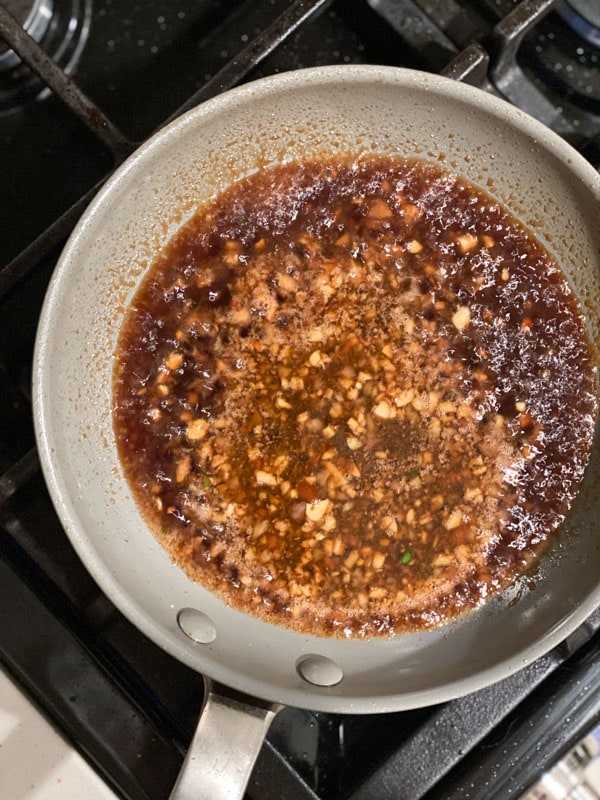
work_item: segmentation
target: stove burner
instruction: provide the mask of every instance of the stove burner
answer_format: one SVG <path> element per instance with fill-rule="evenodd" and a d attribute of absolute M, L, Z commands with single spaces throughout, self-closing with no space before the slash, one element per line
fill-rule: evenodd
<path fill-rule="evenodd" d="M 600 47 L 600 5 L 597 0 L 565 0 L 557 9 L 560 16 L 567 24 L 585 40 L 596 47 Z"/>
<path fill-rule="evenodd" d="M 72 74 L 75 70 L 88 37 L 92 13 L 92 0 L 24 0 L 13 0 L 3 3 L 4 7 L 22 27 L 66 74 Z M 46 97 L 51 93 L 43 82 L 21 59 L 18 54 L 0 39 L 0 112 L 21 105 L 33 99 Z"/>
<path fill-rule="evenodd" d="M 47 32 L 51 20 L 53 9 L 52 0 L 36 0 L 32 3 L 25 0 L 9 0 L 4 3 L 6 9 L 32 38 L 39 43 Z M 21 62 L 20 57 L 2 41 L 0 41 L 0 71 L 8 70 Z"/>
<path fill-rule="evenodd" d="M 565 25 L 561 18 L 549 19 L 547 26 L 537 32 L 532 42 L 533 46 L 532 58 L 536 63 L 536 72 L 549 88 L 556 93 L 556 102 L 562 105 L 564 101 L 582 112 L 584 116 L 573 124 L 578 127 L 582 135 L 593 135 L 597 128 L 597 116 L 600 112 L 600 53 L 597 47 L 587 41 L 570 26 Z M 600 46 L 600 29 L 598 32 Z"/>

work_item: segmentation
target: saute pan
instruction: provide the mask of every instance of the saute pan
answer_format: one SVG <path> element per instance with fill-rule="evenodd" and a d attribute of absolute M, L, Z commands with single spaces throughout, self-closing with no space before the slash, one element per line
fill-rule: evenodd
<path fill-rule="evenodd" d="M 326 154 L 396 154 L 438 162 L 479 186 L 510 209 L 558 259 L 582 305 L 595 349 L 600 347 L 600 176 L 572 149 L 546 128 L 502 101 L 468 86 L 425 73 L 385 67 L 345 66 L 290 72 L 243 86 L 206 103 L 166 127 L 130 157 L 94 200 L 67 244 L 51 282 L 40 321 L 34 365 L 34 412 L 40 455 L 49 489 L 66 531 L 83 562 L 110 599 L 148 637 L 182 662 L 233 691 L 214 685 L 173 798 L 238 798 L 271 719 L 282 703 L 328 712 L 361 713 L 388 712 L 437 703 L 478 689 L 511 674 L 546 652 L 582 623 L 600 601 L 600 553 L 598 527 L 600 512 L 600 450 L 596 439 L 581 491 L 563 530 L 535 573 L 473 612 L 439 630 L 364 641 L 320 638 L 288 630 L 233 610 L 173 565 L 140 516 L 119 466 L 111 419 L 111 382 L 115 345 L 126 307 L 154 257 L 195 210 L 235 180 L 269 164 Z"/>

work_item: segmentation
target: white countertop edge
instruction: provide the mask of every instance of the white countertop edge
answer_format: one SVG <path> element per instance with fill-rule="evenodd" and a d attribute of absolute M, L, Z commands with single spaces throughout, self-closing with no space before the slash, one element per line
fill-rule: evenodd
<path fill-rule="evenodd" d="M 80 800 L 84 797 L 88 800 L 119 800 L 116 796 L 83 758 L 73 748 L 45 717 L 14 681 L 0 667 L 0 797 L 9 800 Z"/>

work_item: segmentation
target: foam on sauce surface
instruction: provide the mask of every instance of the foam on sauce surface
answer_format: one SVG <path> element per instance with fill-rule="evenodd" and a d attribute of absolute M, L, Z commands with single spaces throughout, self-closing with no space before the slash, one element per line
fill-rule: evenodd
<path fill-rule="evenodd" d="M 120 336 L 114 382 L 114 425 L 123 467 L 140 508 L 163 545 L 188 574 L 238 608 L 317 635 L 374 636 L 435 626 L 483 601 L 529 568 L 570 507 L 589 456 L 596 412 L 595 370 L 579 307 L 554 259 L 489 197 L 441 169 L 418 162 L 381 158 L 354 162 L 291 164 L 259 173 L 237 184 L 189 222 L 159 257 L 138 292 Z"/>

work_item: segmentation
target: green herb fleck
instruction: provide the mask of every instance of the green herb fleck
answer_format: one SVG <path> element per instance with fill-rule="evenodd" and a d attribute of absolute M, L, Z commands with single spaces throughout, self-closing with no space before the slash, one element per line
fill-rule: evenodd
<path fill-rule="evenodd" d="M 402 565 L 406 565 L 410 564 L 413 558 L 413 556 L 410 550 L 406 550 L 402 555 L 401 559 Z"/>
<path fill-rule="evenodd" d="M 209 476 L 208 475 L 204 475 L 203 478 L 203 484 L 206 489 L 211 484 L 211 480 Z"/>
<path fill-rule="evenodd" d="M 413 480 L 414 479 L 420 475 L 420 469 L 419 467 L 415 467 L 408 472 L 406 476 L 409 481 Z"/>

